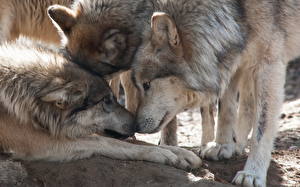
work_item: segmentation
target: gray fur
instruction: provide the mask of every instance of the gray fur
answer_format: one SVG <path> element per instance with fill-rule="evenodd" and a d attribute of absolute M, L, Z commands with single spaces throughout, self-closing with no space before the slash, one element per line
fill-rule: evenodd
<path fill-rule="evenodd" d="M 6 45 L 2 46 L 0 54 L 0 69 L 1 73 L 0 80 L 0 97 L 3 107 L 10 113 L 18 118 L 21 123 L 33 123 L 34 126 L 46 129 L 54 136 L 59 136 L 63 133 L 68 133 L 67 136 L 74 137 L 80 136 L 81 132 L 77 132 L 73 126 L 77 126 L 80 120 L 82 114 L 78 113 L 73 113 L 73 111 L 85 104 L 84 101 L 92 104 L 99 101 L 103 102 L 103 98 L 112 93 L 105 81 L 79 69 L 76 65 L 65 60 L 58 52 L 54 52 L 40 45 L 35 48 L 30 47 L 30 45 L 37 45 L 23 40 L 24 44 Z M 61 102 L 66 103 L 66 108 L 62 110 L 61 108 L 55 106 L 56 100 L 47 102 L 43 102 L 43 98 L 52 92 L 58 91 L 62 90 Z M 97 129 L 91 124 L 85 128 L 86 133 L 91 133 Z M 120 130 L 122 131 L 127 129 L 122 127 Z M 128 129 L 128 133 L 133 130 Z"/>

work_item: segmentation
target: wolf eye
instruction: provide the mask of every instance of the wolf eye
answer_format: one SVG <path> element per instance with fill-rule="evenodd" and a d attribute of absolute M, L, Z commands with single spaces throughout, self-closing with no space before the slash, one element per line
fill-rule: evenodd
<path fill-rule="evenodd" d="M 114 96 L 110 95 L 103 98 L 103 103 L 102 105 L 104 112 L 109 113 L 113 111 L 114 105 L 113 97 Z"/>
<path fill-rule="evenodd" d="M 143 84 L 143 88 L 145 92 L 146 91 L 149 90 L 151 86 L 150 82 L 147 82 Z"/>
<path fill-rule="evenodd" d="M 63 109 L 65 109 L 67 104 L 66 102 L 59 100 L 55 102 L 55 104 L 58 108 Z"/>

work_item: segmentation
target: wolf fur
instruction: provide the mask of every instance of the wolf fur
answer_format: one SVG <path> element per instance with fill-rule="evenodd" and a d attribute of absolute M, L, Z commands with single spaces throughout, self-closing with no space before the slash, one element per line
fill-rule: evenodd
<path fill-rule="evenodd" d="M 215 142 L 209 143 L 201 153 L 202 157 L 218 160 L 224 158 L 229 158 L 242 151 L 245 147 L 249 131 L 253 128 L 253 134 L 251 140 L 251 149 L 244 169 L 237 174 L 233 181 L 234 183 L 245 186 L 265 186 L 267 170 L 269 166 L 274 138 L 276 136 L 278 119 L 283 99 L 283 88 L 285 77 L 286 65 L 288 61 L 298 56 L 300 47 L 299 42 L 300 38 L 297 21 L 300 17 L 300 4 L 296 1 L 262 0 L 223 0 L 211 1 L 197 0 L 193 1 L 183 0 L 159 1 L 151 20 L 144 32 L 144 42 L 138 50 L 133 70 L 134 79 L 143 96 L 147 98 L 147 92 L 144 85 L 151 85 L 154 80 L 164 77 L 175 76 L 184 82 L 186 88 L 215 97 L 220 97 L 220 114 L 218 124 Z M 138 129 L 142 132 L 145 128 L 154 130 L 158 125 L 152 122 L 158 123 L 164 119 L 155 119 L 147 115 L 148 111 L 141 107 L 138 112 L 137 120 L 139 125 Z M 237 91 L 240 96 L 239 101 L 238 116 L 236 106 Z M 237 129 L 235 134 L 232 129 Z"/>
<path fill-rule="evenodd" d="M 201 161 L 194 153 L 180 148 L 168 146 L 148 146 L 136 145 L 105 137 L 113 132 L 121 136 L 132 136 L 135 128 L 132 115 L 118 104 L 112 95 L 106 81 L 83 70 L 73 63 L 67 60 L 56 50 L 48 49 L 41 45 L 19 42 L 2 45 L 0 49 L 0 104 L 0 146 L 6 152 L 11 152 L 14 158 L 33 160 L 64 161 L 89 157 L 93 155 L 98 154 L 112 158 L 126 160 L 142 160 L 171 165 L 178 168 L 185 169 L 198 167 Z M 92 135 L 96 133 L 105 135 Z"/>

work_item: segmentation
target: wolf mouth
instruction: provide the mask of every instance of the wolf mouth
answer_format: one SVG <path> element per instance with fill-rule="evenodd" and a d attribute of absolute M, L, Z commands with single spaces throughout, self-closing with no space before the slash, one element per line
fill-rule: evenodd
<path fill-rule="evenodd" d="M 106 135 L 112 138 L 123 140 L 133 136 L 135 134 L 129 135 L 125 135 L 112 130 L 105 129 L 104 131 L 105 135 Z"/>

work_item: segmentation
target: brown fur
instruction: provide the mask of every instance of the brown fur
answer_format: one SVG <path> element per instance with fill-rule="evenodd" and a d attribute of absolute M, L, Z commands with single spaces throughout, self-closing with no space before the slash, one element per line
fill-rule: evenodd
<path fill-rule="evenodd" d="M 28 0 L 24 1 L 14 0 L 0 0 L 0 43 L 7 41 L 11 41 L 17 39 L 21 35 L 35 39 L 44 41 L 55 44 L 60 44 L 60 38 L 55 28 L 51 22 L 47 15 L 47 8 L 51 5 L 55 4 L 59 4 L 67 6 L 70 6 L 73 0 Z"/>

